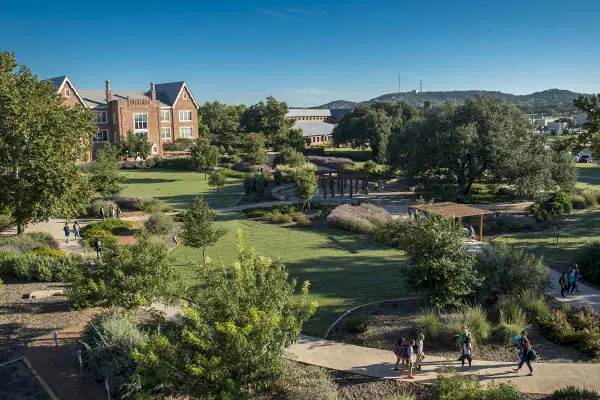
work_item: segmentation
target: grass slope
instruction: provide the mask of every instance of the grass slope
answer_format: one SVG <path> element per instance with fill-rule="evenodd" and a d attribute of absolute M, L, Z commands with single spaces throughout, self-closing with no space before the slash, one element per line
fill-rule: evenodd
<path fill-rule="evenodd" d="M 212 248 L 208 249 L 208 256 L 214 261 L 221 261 L 230 266 L 237 256 L 237 244 L 236 229 L 241 228 L 243 232 L 245 243 L 255 248 L 261 255 L 273 258 L 281 257 L 285 263 L 291 278 L 295 278 L 300 282 L 308 279 L 311 283 L 310 293 L 320 304 L 319 310 L 305 325 L 305 333 L 322 337 L 330 325 L 339 316 L 353 306 L 373 301 L 403 297 L 406 293 L 400 267 L 406 262 L 402 252 L 381 247 L 371 243 L 360 236 L 346 233 L 323 226 L 307 228 L 287 228 L 263 225 L 249 220 L 237 213 L 218 215 L 218 224 L 228 229 L 227 234 Z M 201 251 L 183 246 L 173 252 L 188 283 L 194 283 L 194 276 L 191 267 L 185 264 L 189 260 L 201 261 Z"/>
<path fill-rule="evenodd" d="M 220 188 L 220 194 L 218 198 L 216 188 L 208 186 L 208 179 L 204 180 L 204 174 L 190 171 L 181 171 L 161 169 L 148 169 L 144 170 L 133 170 L 121 172 L 128 178 L 128 183 L 124 186 L 123 195 L 138 196 L 148 196 L 155 197 L 176 208 L 189 208 L 197 195 L 203 195 L 213 208 L 223 208 L 232 205 L 243 194 L 242 179 L 228 178 L 224 187 Z"/>

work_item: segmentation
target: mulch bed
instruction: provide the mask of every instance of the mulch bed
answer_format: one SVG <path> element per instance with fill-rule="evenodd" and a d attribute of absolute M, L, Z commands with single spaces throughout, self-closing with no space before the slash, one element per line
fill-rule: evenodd
<path fill-rule="evenodd" d="M 401 337 L 410 338 L 414 336 L 414 324 L 412 316 L 424 306 L 415 300 L 406 300 L 399 302 L 387 302 L 362 308 L 349 315 L 361 317 L 371 328 L 365 333 L 353 333 L 346 330 L 345 321 L 348 317 L 338 323 L 330 332 L 328 339 L 367 347 L 390 350 L 391 358 L 394 357 L 391 353 L 395 343 Z M 548 341 L 537 326 L 529 331 L 529 335 L 542 362 L 583 362 L 590 360 L 584 355 L 572 346 L 561 346 Z M 515 348 L 508 345 L 488 344 L 474 346 L 473 353 L 474 359 L 493 361 L 518 362 L 519 358 Z M 425 353 L 445 358 L 457 358 L 460 354 L 458 348 L 454 350 L 438 346 L 425 338 Z"/>

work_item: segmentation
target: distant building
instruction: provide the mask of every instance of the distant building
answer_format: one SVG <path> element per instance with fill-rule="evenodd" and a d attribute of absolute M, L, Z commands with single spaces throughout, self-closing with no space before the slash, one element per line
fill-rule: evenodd
<path fill-rule="evenodd" d="M 586 114 L 579 114 L 573 116 L 574 125 L 579 127 L 583 125 L 588 119 L 588 115 Z"/>
<path fill-rule="evenodd" d="M 566 122 L 548 122 L 546 126 L 548 130 L 559 133 L 561 133 L 566 129 L 568 129 L 568 123 Z"/>
<path fill-rule="evenodd" d="M 353 109 L 314 109 L 290 108 L 286 116 L 287 118 L 294 121 L 293 129 L 301 129 L 306 141 L 306 146 L 313 146 L 318 145 L 323 146 L 329 144 L 332 139 L 332 132 L 338 121 L 346 114 Z"/>
<path fill-rule="evenodd" d="M 194 139 L 198 137 L 198 104 L 184 81 L 158 84 L 151 83 L 148 91 L 137 91 L 111 90 L 110 81 L 105 81 L 105 90 L 77 89 L 66 75 L 49 79 L 57 89 L 63 100 L 63 104 L 73 107 L 81 106 L 90 110 L 94 115 L 98 131 L 93 140 L 92 156 L 107 143 L 117 144 L 124 139 L 129 131 L 135 134 L 146 136 L 152 145 L 151 154 L 160 157 L 163 153 L 163 144 L 168 143 L 180 138 Z"/>

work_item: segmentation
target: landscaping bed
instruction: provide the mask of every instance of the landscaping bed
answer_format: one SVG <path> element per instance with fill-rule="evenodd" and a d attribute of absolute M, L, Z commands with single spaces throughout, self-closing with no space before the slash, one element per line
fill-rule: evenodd
<path fill-rule="evenodd" d="M 382 303 L 365 307 L 355 311 L 341 321 L 330 332 L 328 339 L 358 345 L 386 350 L 390 350 L 390 359 L 394 359 L 392 352 L 395 342 L 401 337 L 410 338 L 417 337 L 415 315 L 424 305 L 416 300 L 402 300 L 404 301 Z M 553 343 L 546 339 L 538 327 L 534 327 L 528 330 L 528 335 L 540 357 L 545 362 L 582 362 L 590 360 L 573 346 L 564 346 Z M 491 343 L 474 344 L 473 349 L 474 359 L 494 361 L 519 362 L 518 355 L 514 346 Z M 435 356 L 457 358 L 459 354 L 458 344 L 454 350 L 446 345 L 441 345 L 429 340 L 426 334 L 425 343 L 425 352 Z M 348 326 L 348 321 L 357 324 L 351 320 L 363 322 L 368 327 L 366 332 L 352 332 L 352 326 Z"/>

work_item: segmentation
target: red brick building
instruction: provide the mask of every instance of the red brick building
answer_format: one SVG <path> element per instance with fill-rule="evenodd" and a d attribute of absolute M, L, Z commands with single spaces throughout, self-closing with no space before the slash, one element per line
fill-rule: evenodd
<path fill-rule="evenodd" d="M 198 104 L 185 82 L 177 82 L 157 84 L 151 83 L 148 91 L 134 91 L 112 90 L 110 81 L 106 81 L 104 90 L 77 89 L 66 75 L 50 79 L 63 99 L 65 105 L 72 106 L 81 106 L 90 110 L 95 116 L 98 132 L 93 139 L 93 146 L 92 155 L 106 143 L 118 143 L 127 136 L 128 131 L 141 135 L 146 135 L 152 146 L 151 155 L 160 157 L 163 153 L 163 144 L 182 138 L 194 139 L 198 137 Z"/>

